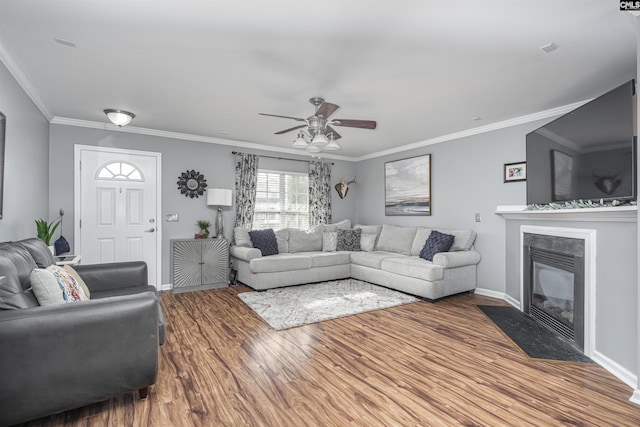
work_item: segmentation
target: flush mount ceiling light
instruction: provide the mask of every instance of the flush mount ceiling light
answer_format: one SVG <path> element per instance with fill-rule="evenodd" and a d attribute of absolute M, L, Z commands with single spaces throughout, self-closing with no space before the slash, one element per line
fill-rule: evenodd
<path fill-rule="evenodd" d="M 135 114 L 127 111 L 116 109 L 105 109 L 104 112 L 112 123 L 120 127 L 126 126 L 131 122 L 134 117 L 135 119 Z"/>

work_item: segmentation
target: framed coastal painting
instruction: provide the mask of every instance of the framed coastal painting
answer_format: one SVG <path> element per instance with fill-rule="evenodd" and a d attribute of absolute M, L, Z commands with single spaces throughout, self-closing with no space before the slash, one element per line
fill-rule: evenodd
<path fill-rule="evenodd" d="M 430 216 L 432 211 L 431 188 L 431 154 L 419 156 L 385 163 L 385 216 L 419 216 Z"/>
<path fill-rule="evenodd" d="M 515 163 L 504 164 L 504 181 L 505 183 L 509 182 L 524 181 L 526 180 L 526 162 L 519 162 Z"/>

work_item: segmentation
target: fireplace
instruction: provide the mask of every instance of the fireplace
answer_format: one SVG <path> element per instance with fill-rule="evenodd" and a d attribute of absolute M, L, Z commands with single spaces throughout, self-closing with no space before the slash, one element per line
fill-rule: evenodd
<path fill-rule="evenodd" d="M 571 341 L 583 351 L 585 347 L 585 240 L 555 235 L 529 233 L 524 232 L 523 237 L 523 295 L 522 310 L 545 326 Z"/>

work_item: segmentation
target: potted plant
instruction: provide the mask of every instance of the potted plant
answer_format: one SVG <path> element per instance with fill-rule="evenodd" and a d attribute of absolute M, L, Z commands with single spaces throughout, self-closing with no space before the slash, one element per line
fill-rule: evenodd
<path fill-rule="evenodd" d="M 200 238 L 208 238 L 209 232 L 208 228 L 211 226 L 211 222 L 204 220 L 199 220 L 198 219 L 197 224 L 199 226 L 200 230 L 199 234 Z"/>
<path fill-rule="evenodd" d="M 53 253 L 53 248 L 50 241 L 55 231 L 60 224 L 62 220 L 55 220 L 48 222 L 43 219 L 37 219 L 35 221 L 37 229 L 37 237 L 44 241 Z"/>

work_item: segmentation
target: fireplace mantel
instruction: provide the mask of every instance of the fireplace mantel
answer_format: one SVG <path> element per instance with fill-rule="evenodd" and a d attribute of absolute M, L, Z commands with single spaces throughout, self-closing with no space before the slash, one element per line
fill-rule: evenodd
<path fill-rule="evenodd" d="M 561 221 L 582 221 L 605 222 L 637 222 L 638 218 L 637 206 L 627 206 L 592 208 L 570 209 L 542 210 L 526 210 L 526 205 L 503 205 L 497 207 L 495 213 L 506 219 L 519 220 L 538 220 Z"/>

